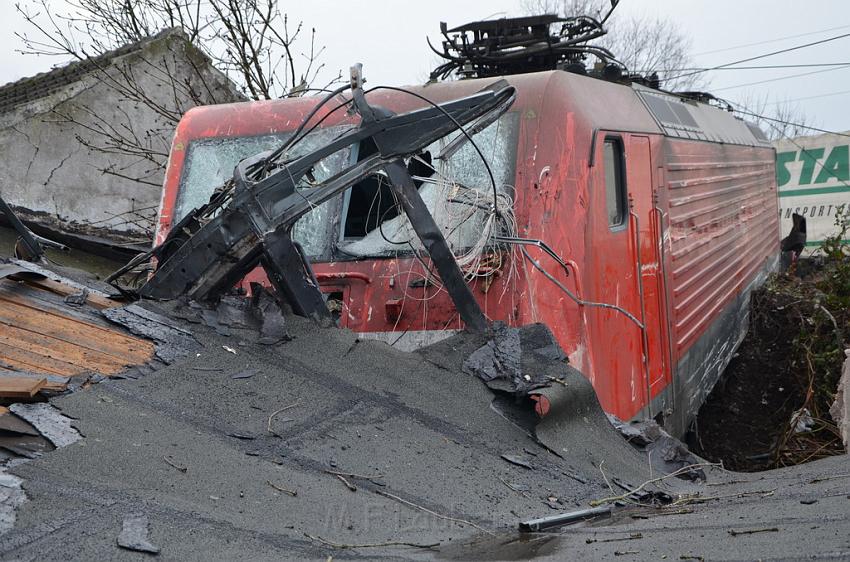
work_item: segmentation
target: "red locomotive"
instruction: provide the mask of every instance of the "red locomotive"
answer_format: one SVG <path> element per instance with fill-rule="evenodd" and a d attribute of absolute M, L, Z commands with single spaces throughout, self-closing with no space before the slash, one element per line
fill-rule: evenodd
<path fill-rule="evenodd" d="M 778 205 L 773 148 L 759 129 L 725 110 L 695 98 L 662 91 L 646 80 L 629 80 L 607 65 L 595 76 L 580 72 L 574 50 L 540 64 L 559 69 L 506 75 L 517 93 L 515 102 L 502 114 L 472 131 L 472 143 L 458 134 L 436 143 L 409 164 L 418 188 L 453 250 L 486 317 L 518 326 L 539 321 L 549 326 L 577 369 L 591 380 L 605 410 L 625 419 L 648 416 L 661 419 L 672 433 L 682 435 L 746 333 L 749 295 L 777 265 L 779 249 Z M 454 306 L 378 174 L 362 179 L 342 196 L 319 205 L 297 223 L 293 233 L 312 261 L 316 279 L 339 313 L 338 325 L 407 349 L 434 342 L 463 327 Z M 201 107 L 187 112 L 176 131 L 161 202 L 157 238 L 160 243 L 174 223 L 209 198 L 242 158 L 279 145 L 318 104 L 312 97 Z M 475 64 L 456 67 L 479 78 L 433 83 L 408 90 L 437 103 L 469 95 L 487 86 L 504 67 L 482 58 Z M 305 151 L 353 126 L 357 120 L 332 103 L 321 108 L 309 123 L 322 122 L 299 146 Z M 429 104 L 406 91 L 376 89 L 366 95 L 370 103 L 403 113 Z M 504 21 L 532 36 L 561 19 L 530 19 Z M 314 175 L 331 175 L 335 162 L 357 160 L 357 149 L 333 154 Z M 497 27 L 478 24 L 452 31 L 494 37 Z M 263 280 L 259 269 L 242 282 Z M 522 69 L 536 70 L 526 57 Z"/>

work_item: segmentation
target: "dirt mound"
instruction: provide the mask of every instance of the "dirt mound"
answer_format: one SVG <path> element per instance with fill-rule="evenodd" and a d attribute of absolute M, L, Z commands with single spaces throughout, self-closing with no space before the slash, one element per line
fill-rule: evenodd
<path fill-rule="evenodd" d="M 850 318 L 846 294 L 850 287 L 841 281 L 843 273 L 827 266 L 803 280 L 783 274 L 778 275 L 752 295 L 750 329 L 740 348 L 700 412 L 690 439 L 691 448 L 698 454 L 713 461 L 723 461 L 727 468 L 743 471 L 755 471 L 801 463 L 844 452 L 837 429 L 828 413 L 840 375 L 844 354 L 844 338 Z"/>

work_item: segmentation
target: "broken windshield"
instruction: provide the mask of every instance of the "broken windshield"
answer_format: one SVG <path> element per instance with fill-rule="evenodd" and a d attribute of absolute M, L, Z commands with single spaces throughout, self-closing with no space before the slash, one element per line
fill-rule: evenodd
<path fill-rule="evenodd" d="M 272 150 L 282 145 L 291 133 L 284 133 L 245 137 L 208 138 L 192 141 L 187 151 L 175 211 L 175 219 L 179 220 L 196 208 L 206 203 L 215 189 L 233 176 L 235 166 L 243 159 L 265 151 Z M 331 235 L 331 215 L 332 203 L 329 201 L 316 207 L 297 221 L 293 228 L 293 239 L 300 243 L 308 256 L 320 256 L 326 253 Z M 321 147 L 352 127 L 345 126 L 319 129 L 294 145 L 288 153 L 290 158 L 298 157 Z M 346 148 L 331 155 L 317 163 L 312 170 L 312 181 L 322 182 L 346 166 L 350 159 L 351 148 Z M 298 184 L 298 189 L 310 189 L 305 177 Z"/>
<path fill-rule="evenodd" d="M 422 248 L 405 214 L 399 214 L 385 177 L 377 175 L 361 181 L 345 193 L 341 218 L 335 211 L 340 203 L 331 200 L 320 205 L 302 217 L 293 227 L 293 238 L 303 246 L 307 255 L 313 258 L 329 256 L 335 248 L 352 257 L 386 256 Z M 485 224 L 492 216 L 494 191 L 487 168 L 471 143 L 466 142 L 444 159 L 437 158 L 443 148 L 461 133 L 456 132 L 433 144 L 409 165 L 422 197 L 453 250 L 475 247 L 481 241 L 482 233 L 489 232 Z M 176 221 L 207 202 L 213 191 L 231 177 L 235 166 L 242 159 L 280 146 L 291 132 L 258 136 L 199 139 L 191 142 L 187 151 L 175 211 Z M 493 174 L 502 208 L 512 195 L 518 114 L 511 111 L 472 137 L 485 157 Z M 351 126 L 318 129 L 292 148 L 289 157 L 297 157 L 328 143 Z M 344 149 L 322 160 L 313 171 L 311 181 L 321 182 L 343 169 L 354 160 L 350 149 Z M 299 184 L 299 189 L 311 189 L 304 178 Z M 337 245 L 330 243 L 338 231 Z"/>
<path fill-rule="evenodd" d="M 515 165 L 516 141 L 519 118 L 517 112 L 509 112 L 473 136 L 473 140 L 487 161 L 487 166 L 472 144 L 466 141 L 444 158 L 439 158 L 441 151 L 462 133 L 458 131 L 434 143 L 409 163 L 408 167 L 422 197 L 453 251 L 478 247 L 487 241 L 482 239 L 492 232 L 488 225 L 493 216 L 494 196 L 498 199 L 499 210 L 510 212 Z M 339 248 L 344 253 L 354 257 L 387 256 L 414 249 L 419 250 L 422 246 L 406 215 L 397 211 L 386 177 L 377 174 L 371 180 L 371 187 L 365 181 L 351 189 L 346 195 L 345 222 Z M 496 194 L 486 166 L 491 169 L 496 186 Z M 357 224 L 357 228 L 350 228 L 351 223 Z"/>

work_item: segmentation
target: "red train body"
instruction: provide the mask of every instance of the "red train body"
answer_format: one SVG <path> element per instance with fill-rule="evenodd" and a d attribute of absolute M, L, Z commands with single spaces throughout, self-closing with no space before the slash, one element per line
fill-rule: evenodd
<path fill-rule="evenodd" d="M 681 435 L 729 361 L 746 330 L 749 294 L 777 264 L 779 233 L 774 151 L 761 132 L 725 111 L 636 85 L 624 85 L 559 71 L 510 76 L 519 97 L 497 124 L 495 134 L 477 136 L 502 188 L 512 198 L 518 237 L 543 241 L 560 257 L 565 267 L 540 248 L 526 247 L 528 258 L 516 251 L 470 283 L 487 317 L 514 325 L 542 322 L 549 326 L 577 369 L 591 380 L 605 409 L 623 419 L 661 415 L 669 431 Z M 388 248 L 383 228 L 367 229 L 376 199 L 366 212 L 356 186 L 343 198 L 325 203 L 296 235 L 309 251 L 321 289 L 341 302 L 340 326 L 407 348 L 430 343 L 462 328 L 450 297 L 429 279 L 425 265 L 405 247 Z M 163 191 L 156 242 L 160 242 L 173 224 L 231 174 L 237 159 L 266 148 L 297 127 L 318 101 L 304 98 L 195 108 L 186 114 L 176 132 Z M 484 79 L 439 83 L 413 89 L 438 103 L 473 93 L 493 80 Z M 403 93 L 374 91 L 369 102 L 400 112 L 423 106 L 423 102 Z M 485 177 L 469 151 L 449 170 L 472 182 Z M 354 123 L 343 111 L 336 111 L 323 124 L 325 132 Z M 582 300 L 618 308 L 577 304 L 555 281 Z M 349 225 L 365 223 L 364 236 L 355 236 Z M 261 280 L 262 271 L 255 271 L 246 280 Z M 329 104 L 316 118 L 322 118 L 336 104 Z"/>

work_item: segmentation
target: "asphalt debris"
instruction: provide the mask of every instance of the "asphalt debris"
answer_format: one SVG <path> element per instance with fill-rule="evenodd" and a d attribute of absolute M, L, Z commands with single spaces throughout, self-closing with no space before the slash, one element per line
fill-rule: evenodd
<path fill-rule="evenodd" d="M 118 546 L 125 549 L 140 552 L 152 554 L 158 554 L 161 550 L 149 541 L 148 519 L 146 515 L 132 514 L 124 518 L 122 529 L 117 539 Z"/>

